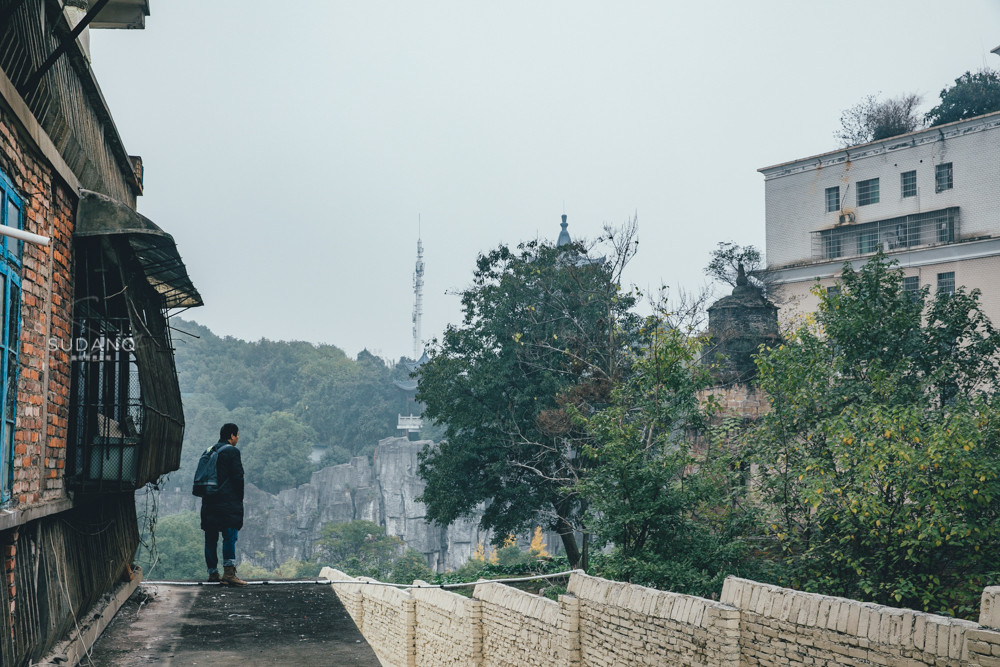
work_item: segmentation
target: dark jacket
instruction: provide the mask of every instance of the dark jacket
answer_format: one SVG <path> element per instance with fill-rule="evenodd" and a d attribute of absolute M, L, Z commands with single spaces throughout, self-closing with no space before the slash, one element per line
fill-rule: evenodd
<path fill-rule="evenodd" d="M 201 529 L 206 530 L 220 530 L 224 528 L 242 528 L 244 512 L 243 502 L 244 496 L 244 473 L 239 448 L 220 441 L 214 446 L 218 448 L 217 467 L 219 489 L 214 495 L 202 497 L 201 516 Z"/>

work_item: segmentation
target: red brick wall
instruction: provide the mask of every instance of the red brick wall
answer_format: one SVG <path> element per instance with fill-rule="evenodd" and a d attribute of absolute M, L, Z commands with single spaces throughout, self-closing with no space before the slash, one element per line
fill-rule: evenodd
<path fill-rule="evenodd" d="M 18 132 L 18 123 L 0 107 L 0 169 L 14 184 L 25 203 L 25 230 L 51 237 L 50 247 L 23 243 L 22 295 L 21 314 L 22 318 L 14 457 L 14 497 L 20 506 L 63 497 L 69 412 L 70 362 L 68 353 L 64 351 L 70 341 L 73 294 L 71 249 L 73 224 L 77 197 L 33 151 L 33 144 Z M 50 338 L 63 344 L 50 346 Z"/>

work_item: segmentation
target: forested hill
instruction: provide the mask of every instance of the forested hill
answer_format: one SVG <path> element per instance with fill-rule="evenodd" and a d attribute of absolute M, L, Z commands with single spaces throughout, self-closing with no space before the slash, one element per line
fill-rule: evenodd
<path fill-rule="evenodd" d="M 304 483 L 316 467 L 346 462 L 352 456 L 372 454 L 379 439 L 398 434 L 396 427 L 397 415 L 405 409 L 402 395 L 391 380 L 407 378 L 407 369 L 399 363 L 392 365 L 364 350 L 354 360 L 334 345 L 262 340 L 249 342 L 230 337 L 220 337 L 195 322 L 172 318 L 175 357 L 184 406 L 186 426 L 181 470 L 169 476 L 186 488 L 201 450 L 218 440 L 219 426 L 228 421 L 240 425 L 244 465 L 248 476 L 259 487 L 272 493 Z M 314 445 L 326 446 L 323 462 L 318 466 L 308 459 Z"/>

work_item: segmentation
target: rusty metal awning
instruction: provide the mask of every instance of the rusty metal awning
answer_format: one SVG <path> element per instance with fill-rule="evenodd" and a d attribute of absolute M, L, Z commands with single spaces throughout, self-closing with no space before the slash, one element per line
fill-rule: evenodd
<path fill-rule="evenodd" d="M 143 269 L 147 281 L 163 297 L 165 308 L 185 308 L 203 305 L 203 300 L 189 277 L 172 236 L 160 229 L 157 225 L 122 202 L 102 194 L 87 190 L 81 190 L 74 236 L 81 237 L 112 235 L 124 235 Z"/>

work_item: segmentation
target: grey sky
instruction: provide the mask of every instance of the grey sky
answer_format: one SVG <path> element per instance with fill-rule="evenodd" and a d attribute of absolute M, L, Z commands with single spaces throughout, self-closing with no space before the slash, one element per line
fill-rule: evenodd
<path fill-rule="evenodd" d="M 145 159 L 145 192 L 138 209 L 173 234 L 206 306 L 186 314 L 222 335 L 334 343 L 353 356 L 363 347 L 391 359 L 410 353 L 411 277 L 420 215 L 427 267 L 423 332 L 428 340 L 460 317 L 458 298 L 445 293 L 468 285 L 477 253 L 506 242 L 556 237 L 564 207 L 574 238 L 597 236 L 604 222 L 619 223 L 638 213 L 640 250 L 626 277 L 648 291 L 662 284 L 694 291 L 705 283 L 702 270 L 718 240 L 763 246 L 763 180 L 756 168 L 835 149 L 840 112 L 870 93 L 922 93 L 925 111 L 936 102 L 938 92 L 967 70 L 1000 65 L 990 49 L 1000 44 L 1000 4 L 994 0 L 962 0 L 948 5 L 928 0 L 645 2 L 384 2 L 305 1 L 284 5 L 254 0 L 152 0 L 146 31 L 100 31 L 92 34 L 93 65 L 128 151 Z"/>

